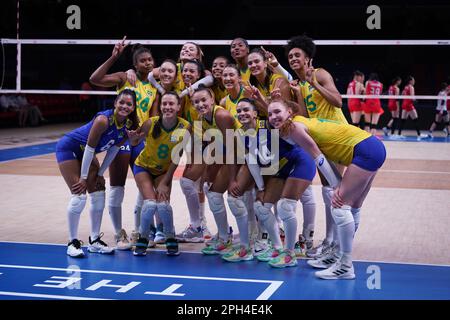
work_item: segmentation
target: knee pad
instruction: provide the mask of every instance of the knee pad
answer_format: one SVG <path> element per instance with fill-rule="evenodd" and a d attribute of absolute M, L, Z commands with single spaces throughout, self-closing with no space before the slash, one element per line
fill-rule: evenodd
<path fill-rule="evenodd" d="M 162 215 L 170 213 L 172 210 L 172 208 L 169 202 L 165 201 L 163 202 L 157 202 L 156 205 L 157 210 L 160 215 L 162 214 Z"/>
<path fill-rule="evenodd" d="M 198 192 L 198 189 L 196 188 L 195 183 L 193 180 L 183 177 L 181 177 L 180 182 L 180 184 L 182 191 L 186 196 L 199 193 Z"/>
<path fill-rule="evenodd" d="M 105 191 L 97 191 L 90 194 L 89 193 L 90 197 L 91 210 L 96 211 L 103 211 L 105 206 Z"/>
<path fill-rule="evenodd" d="M 217 214 L 223 212 L 225 209 L 225 205 L 223 195 L 224 194 L 220 193 L 208 191 L 206 194 L 208 201 L 210 209 L 213 213 L 213 214 Z"/>
<path fill-rule="evenodd" d="M 229 195 L 227 198 L 227 201 L 230 209 L 232 213 L 236 218 L 243 217 L 247 215 L 248 215 L 247 209 L 244 202 L 243 201 L 241 196 L 237 198 Z"/>
<path fill-rule="evenodd" d="M 71 197 L 67 210 L 72 214 L 81 214 L 85 207 L 87 198 L 86 194 L 77 195 L 73 194 Z"/>
<path fill-rule="evenodd" d="M 296 209 L 297 201 L 292 199 L 282 198 L 277 203 L 277 211 L 280 218 L 283 221 L 289 220 L 293 218 L 296 218 Z"/>
<path fill-rule="evenodd" d="M 312 186 L 310 185 L 303 193 L 300 199 L 302 205 L 315 205 L 315 199 L 313 193 Z"/>
<path fill-rule="evenodd" d="M 325 205 L 329 207 L 330 205 L 331 207 L 331 202 L 333 195 L 333 188 L 329 186 L 322 186 L 322 195 L 324 202 Z"/>
<path fill-rule="evenodd" d="M 155 200 L 152 200 L 148 199 L 143 201 L 143 205 L 141 213 L 143 214 L 147 212 L 153 213 L 155 212 L 157 208 L 157 204 Z"/>
<path fill-rule="evenodd" d="M 270 216 L 271 215 L 273 215 L 271 208 L 272 208 L 273 204 L 269 203 L 265 203 L 264 206 L 260 201 L 256 201 L 254 204 L 255 212 L 256 215 L 260 221 L 264 223 Z"/>
<path fill-rule="evenodd" d="M 124 187 L 122 186 L 111 186 L 110 190 L 109 201 L 109 206 L 114 207 L 121 207 L 124 197 Z"/>
<path fill-rule="evenodd" d="M 332 208 L 332 215 L 335 222 L 338 227 L 340 226 L 344 226 L 350 223 L 353 223 L 354 221 L 350 206 L 345 205 L 340 208 Z"/>

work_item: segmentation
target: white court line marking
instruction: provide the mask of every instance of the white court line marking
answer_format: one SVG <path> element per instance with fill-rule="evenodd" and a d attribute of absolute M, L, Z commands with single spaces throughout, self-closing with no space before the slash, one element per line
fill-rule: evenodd
<path fill-rule="evenodd" d="M 450 267 L 450 265 L 448 264 L 434 264 L 420 263 L 406 262 L 388 261 L 384 261 L 362 260 L 352 260 L 355 262 L 377 263 L 392 264 L 403 264 L 407 265 L 426 266 Z M 27 242 L 5 241 L 0 241 L 0 244 L 3 243 L 24 244 L 39 245 L 64 246 L 68 246 L 64 244 L 44 243 Z M 202 252 L 196 251 L 179 251 L 183 253 L 194 254 L 203 254 Z M 164 252 L 167 250 L 161 249 L 153 249 L 150 251 L 155 251 Z M 307 260 L 309 259 L 306 259 L 302 258 L 302 259 Z M 271 280 L 266 280 L 269 281 Z"/>
<path fill-rule="evenodd" d="M 90 298 L 88 297 L 67 296 L 57 295 L 37 294 L 30 293 L 12 292 L 0 291 L 0 295 L 11 296 L 31 297 L 40 298 L 56 299 L 73 300 L 114 300 L 112 299 Z"/>
<path fill-rule="evenodd" d="M 120 275 L 137 276 L 148 277 L 165 278 L 188 279 L 200 280 L 219 281 L 239 282 L 258 283 L 265 283 L 270 284 L 255 300 L 262 300 L 261 296 L 266 299 L 267 299 L 285 282 L 281 281 L 269 280 L 247 279 L 230 278 L 212 277 L 190 276 L 159 274 L 134 273 L 126 272 L 105 271 L 97 270 L 74 269 L 64 268 L 42 267 L 31 266 L 15 265 L 8 265 L 0 264 L 0 268 L 13 268 L 20 269 L 43 270 L 57 271 L 74 272 L 78 272 L 106 274 Z"/>
<path fill-rule="evenodd" d="M 178 296 L 185 296 L 185 294 L 183 293 L 173 293 L 183 285 L 181 284 L 174 284 L 169 287 L 161 292 L 157 292 L 147 291 L 143 294 L 153 295 Z"/>

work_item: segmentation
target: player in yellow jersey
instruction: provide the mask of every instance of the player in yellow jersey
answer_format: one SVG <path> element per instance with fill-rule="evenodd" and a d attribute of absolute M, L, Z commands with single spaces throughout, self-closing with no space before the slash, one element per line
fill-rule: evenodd
<path fill-rule="evenodd" d="M 247 61 L 250 51 L 248 43 L 245 39 L 241 38 L 236 38 L 231 42 L 230 49 L 230 53 L 235 62 L 238 67 L 242 81 L 246 83 L 249 81 L 251 73 L 248 67 L 248 61 Z"/>
<path fill-rule="evenodd" d="M 236 105 L 240 99 L 244 98 L 244 89 L 242 84 L 238 67 L 235 65 L 227 65 L 223 71 L 222 78 L 223 84 L 228 94 L 220 101 L 220 105 L 230 112 L 230 113 L 237 121 L 237 116 Z"/>
<path fill-rule="evenodd" d="M 386 157 L 386 151 L 383 143 L 373 136 L 357 127 L 330 120 L 315 118 L 310 119 L 298 115 L 292 119 L 292 110 L 283 102 L 279 101 L 269 104 L 269 120 L 273 127 L 280 129 L 282 137 L 291 143 L 301 146 L 314 158 L 317 166 L 334 189 L 332 201 L 332 216 L 337 226 L 337 233 L 340 244 L 340 252 L 328 257 L 326 261 L 322 259 L 311 260 L 307 263 L 316 268 L 326 268 L 326 270 L 316 272 L 316 276 L 323 279 L 355 279 L 351 256 L 354 236 L 359 224 L 361 207 L 369 191 L 378 169 L 383 165 Z M 327 159 L 340 163 L 348 167 L 340 181 Z M 330 267 L 330 260 L 333 264 Z"/>
<path fill-rule="evenodd" d="M 285 47 L 290 68 L 295 72 L 298 80 L 291 82 L 291 88 L 295 95 L 297 103 L 300 105 L 300 114 L 312 118 L 316 117 L 348 123 L 342 111 L 342 98 L 334 83 L 333 79 L 329 72 L 322 68 L 315 69 L 312 65 L 312 61 L 315 56 L 316 47 L 312 39 L 304 35 L 292 37 L 288 42 L 287 46 Z M 319 175 L 322 183 L 322 194 L 326 212 L 326 236 L 324 240 L 318 247 L 311 250 L 306 254 L 310 257 L 316 257 L 324 252 L 328 251 L 330 246 L 334 249 L 338 244 L 338 240 L 333 234 L 337 231 L 333 221 L 330 208 L 332 195 L 332 190 L 327 183 L 319 171 Z M 337 168 L 342 175 L 346 167 L 337 165 Z"/>
<path fill-rule="evenodd" d="M 198 188 L 203 186 L 202 182 L 198 187 L 197 181 L 204 181 L 211 185 L 204 190 L 209 201 L 210 208 L 213 213 L 218 229 L 219 238 L 224 245 L 223 249 L 230 249 L 229 244 L 225 245 L 228 239 L 229 227 L 224 203 L 223 194 L 228 189 L 228 166 L 223 164 L 224 149 L 226 144 L 226 129 L 236 129 L 235 120 L 228 111 L 219 106 L 215 105 L 213 91 L 203 87 L 198 89 L 192 94 L 191 98 L 200 116 L 200 123 L 194 123 L 194 137 L 203 139 L 203 134 L 215 133 L 211 129 L 217 130 L 223 135 L 218 140 L 214 140 L 210 145 L 202 144 L 201 150 L 195 150 L 192 154 L 190 163 L 186 167 L 183 176 L 180 180 L 181 187 L 186 198 L 190 216 L 190 226 L 177 236 L 181 241 L 202 242 L 202 231 L 200 226 Z M 203 159 L 202 154 L 209 155 L 208 159 Z M 200 154 L 201 159 L 197 159 L 196 155 Z M 218 162 L 213 161 L 219 158 Z"/>
<path fill-rule="evenodd" d="M 216 104 L 220 104 L 221 100 L 228 94 L 225 87 L 224 86 L 222 76 L 224 68 L 229 64 L 229 59 L 223 56 L 217 56 L 213 61 L 211 71 L 214 78 L 214 83 L 212 87 L 210 88 L 213 90 L 215 97 Z"/>
<path fill-rule="evenodd" d="M 125 231 L 122 227 L 122 210 L 121 208 L 124 196 L 124 189 L 129 165 L 131 165 L 143 146 L 144 145 L 133 147 L 127 141 L 121 148 L 121 149 L 109 168 L 110 176 L 110 184 L 111 188 L 109 200 L 109 210 L 113 225 L 116 233 L 115 238 L 117 245 L 117 249 L 124 250 L 130 249 L 131 245 Z M 156 114 L 158 101 L 156 89 L 146 81 L 148 74 L 153 70 L 154 64 L 154 60 L 150 50 L 141 46 L 137 46 L 133 53 L 133 64 L 138 75 L 138 79 L 135 90 L 136 96 L 136 109 L 140 125 L 153 114 Z M 127 77 L 125 72 L 107 73 L 120 56 L 129 43 L 125 44 L 126 35 L 122 41 L 117 43 L 114 48 L 111 57 L 104 63 L 91 75 L 90 80 L 91 83 L 100 87 L 115 87 L 120 93 L 124 88 L 132 86 L 127 82 Z M 140 220 L 139 215 L 141 204 L 140 198 L 137 199 L 135 210 L 135 227 L 136 229 Z M 132 235 L 132 241 L 137 238 Z"/>
<path fill-rule="evenodd" d="M 272 91 L 278 89 L 279 89 L 282 100 L 291 100 L 290 86 L 288 80 L 280 74 L 273 73 L 268 66 L 268 60 L 263 50 L 258 48 L 252 50 L 248 57 L 248 64 L 251 74 L 249 82 L 251 86 L 245 85 L 245 96 L 255 99 L 261 117 L 262 116 L 267 113 L 267 106 L 270 101 Z"/>
<path fill-rule="evenodd" d="M 163 223 L 168 255 L 179 255 L 178 244 L 175 238 L 175 233 L 172 208 L 170 202 L 171 187 L 173 176 L 178 164 L 172 157 L 172 151 L 177 144 L 190 135 L 190 123 L 176 115 L 181 107 L 177 93 L 170 91 L 163 95 L 161 101 L 161 116 L 151 117 L 137 130 L 128 132 L 133 144 L 144 137 L 146 141 L 144 148 L 136 159 L 133 169 L 137 185 L 144 199 L 141 216 L 140 233 L 134 252 L 138 256 L 146 255 L 148 243 L 148 236 L 154 215 L 157 210 Z"/>

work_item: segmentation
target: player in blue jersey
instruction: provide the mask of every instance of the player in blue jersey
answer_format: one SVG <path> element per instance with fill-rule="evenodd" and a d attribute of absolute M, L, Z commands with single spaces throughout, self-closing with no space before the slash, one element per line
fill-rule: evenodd
<path fill-rule="evenodd" d="M 78 239 L 78 228 L 80 217 L 86 203 L 86 189 L 90 197 L 91 233 L 89 239 L 88 251 L 99 253 L 112 253 L 113 249 L 109 248 L 101 239 L 100 227 L 105 203 L 105 182 L 103 174 L 117 154 L 121 145 L 127 140 L 126 129 L 131 129 L 136 127 L 138 123 L 136 112 L 136 97 L 135 92 L 129 89 L 125 89 L 117 97 L 114 103 L 114 109 L 99 112 L 89 123 L 68 133 L 59 140 L 56 147 L 56 157 L 60 171 L 72 194 L 67 210 L 70 241 L 68 245 L 67 254 L 72 257 L 82 257 L 84 254 L 81 248 L 81 243 Z M 94 154 L 107 151 L 105 158 L 101 166 Z"/>

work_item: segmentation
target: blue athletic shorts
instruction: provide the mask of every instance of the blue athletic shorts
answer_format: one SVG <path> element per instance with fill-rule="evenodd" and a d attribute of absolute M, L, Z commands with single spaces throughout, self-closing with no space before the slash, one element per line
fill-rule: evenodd
<path fill-rule="evenodd" d="M 78 142 L 71 138 L 67 136 L 63 136 L 57 143 L 56 148 L 56 154 L 57 164 L 69 160 L 77 160 L 81 161 L 83 157 L 84 152 L 82 149 L 82 145 Z"/>
<path fill-rule="evenodd" d="M 370 171 L 377 171 L 383 164 L 385 160 L 386 156 L 386 150 L 383 143 L 374 136 L 370 136 L 372 137 L 367 138 L 359 143 L 354 147 L 352 164 L 354 164 L 363 169 Z"/>
<path fill-rule="evenodd" d="M 147 172 L 151 177 L 154 180 L 160 176 L 161 175 L 155 175 L 153 174 L 147 169 L 138 165 L 134 164 L 132 168 L 134 176 L 135 176 L 139 173 L 143 172 Z"/>
<path fill-rule="evenodd" d="M 282 179 L 293 178 L 303 179 L 311 182 L 316 174 L 316 166 L 314 160 L 304 149 L 296 148 L 285 155 L 288 161 L 274 176 Z"/>
<path fill-rule="evenodd" d="M 137 158 L 141 152 L 144 148 L 145 146 L 144 141 L 140 141 L 142 142 L 135 146 L 131 146 L 130 144 L 131 150 L 130 165 L 132 169 L 134 164 L 134 163 Z"/>

